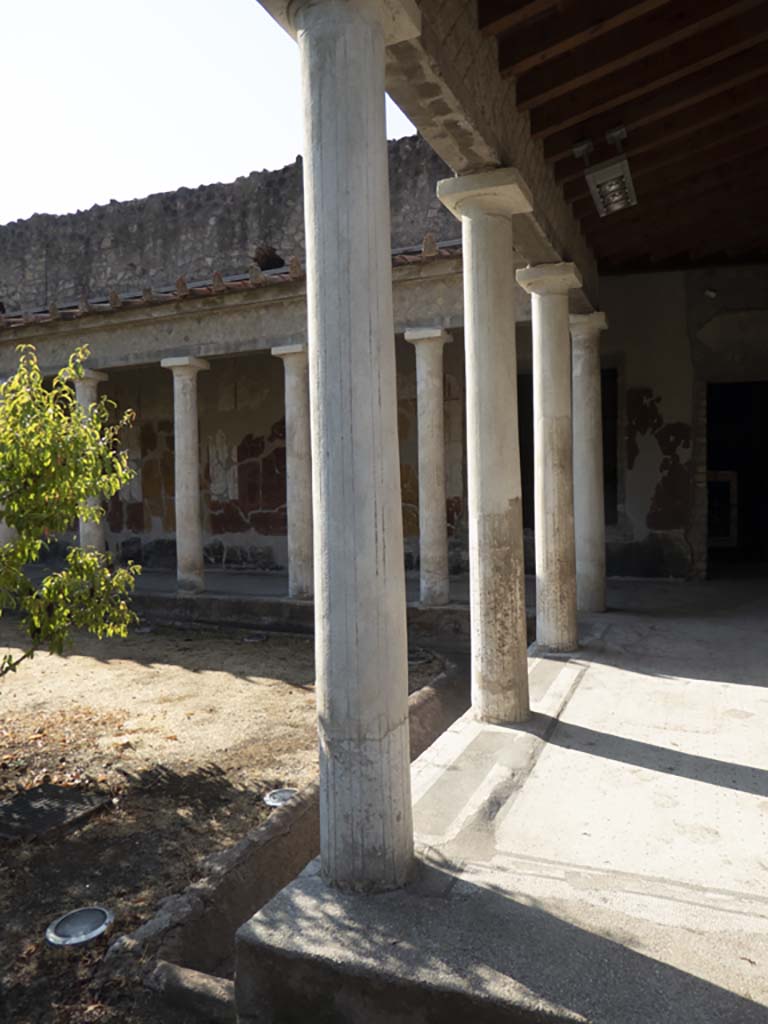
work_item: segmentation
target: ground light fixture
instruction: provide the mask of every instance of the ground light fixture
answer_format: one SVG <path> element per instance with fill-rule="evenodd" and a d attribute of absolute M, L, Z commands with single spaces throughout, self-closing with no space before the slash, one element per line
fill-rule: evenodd
<path fill-rule="evenodd" d="M 76 909 L 65 914 L 53 921 L 46 930 L 45 937 L 48 944 L 57 947 L 82 945 L 102 935 L 113 924 L 114 916 L 112 912 L 102 907 L 91 906 Z"/>
<path fill-rule="evenodd" d="M 617 148 L 617 156 L 608 160 L 592 166 L 588 165 L 589 156 L 593 149 L 591 141 L 587 140 L 574 147 L 574 156 L 585 161 L 585 178 L 598 213 L 601 218 L 638 204 L 628 160 L 621 152 L 621 145 L 627 135 L 626 129 L 621 126 L 606 132 L 606 140 Z"/>
<path fill-rule="evenodd" d="M 297 796 L 298 790 L 294 788 L 288 787 L 269 791 L 264 797 L 264 802 L 271 807 L 281 807 Z"/>

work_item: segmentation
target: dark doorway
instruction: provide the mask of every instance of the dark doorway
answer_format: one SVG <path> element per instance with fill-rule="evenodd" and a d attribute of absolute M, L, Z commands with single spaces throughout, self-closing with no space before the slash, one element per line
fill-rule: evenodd
<path fill-rule="evenodd" d="M 768 433 L 768 382 L 714 383 L 708 385 L 707 431 L 708 483 L 708 530 L 709 572 L 710 576 L 737 575 L 768 575 L 768 446 L 764 443 Z"/>

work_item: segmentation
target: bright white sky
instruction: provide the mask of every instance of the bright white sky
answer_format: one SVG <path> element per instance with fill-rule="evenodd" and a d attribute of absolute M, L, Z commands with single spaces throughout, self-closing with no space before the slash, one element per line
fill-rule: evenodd
<path fill-rule="evenodd" d="M 115 200 L 121 201 L 187 186 L 229 181 L 255 170 L 280 167 L 293 161 L 302 148 L 298 57 L 295 44 L 253 0 L 18 0 L 2 5 L 2 55 L 0 59 L 0 95 L 4 100 L 0 121 L 0 224 L 39 213 L 66 213 Z M 414 127 L 388 99 L 388 134 L 391 139 L 414 133 Z"/>

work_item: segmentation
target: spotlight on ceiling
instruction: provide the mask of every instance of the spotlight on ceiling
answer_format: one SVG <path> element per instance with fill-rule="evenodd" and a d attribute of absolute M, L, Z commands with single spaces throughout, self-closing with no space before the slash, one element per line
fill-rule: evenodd
<path fill-rule="evenodd" d="M 573 148 L 574 156 L 583 159 L 586 167 L 585 178 L 600 218 L 638 204 L 628 160 L 621 153 L 621 144 L 628 134 L 625 127 L 621 126 L 606 133 L 606 140 L 617 148 L 617 157 L 588 167 L 589 156 L 593 149 L 593 144 L 588 139 Z"/>

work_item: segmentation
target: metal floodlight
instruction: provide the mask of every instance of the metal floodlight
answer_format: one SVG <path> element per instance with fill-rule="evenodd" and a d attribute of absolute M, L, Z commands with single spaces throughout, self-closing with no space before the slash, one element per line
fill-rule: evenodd
<path fill-rule="evenodd" d="M 573 149 L 574 158 L 583 160 L 585 167 L 585 178 L 600 218 L 638 204 L 628 161 L 622 154 L 622 143 L 627 139 L 627 130 L 622 124 L 604 133 L 606 141 L 617 149 L 617 157 L 589 167 L 589 158 L 594 149 L 592 141 L 588 139 L 581 140 Z"/>
<path fill-rule="evenodd" d="M 601 218 L 618 211 L 637 205 L 636 195 L 628 162 L 624 156 L 589 167 L 585 173 L 585 177 L 598 213 Z"/>

